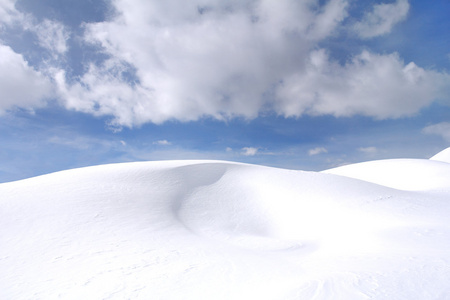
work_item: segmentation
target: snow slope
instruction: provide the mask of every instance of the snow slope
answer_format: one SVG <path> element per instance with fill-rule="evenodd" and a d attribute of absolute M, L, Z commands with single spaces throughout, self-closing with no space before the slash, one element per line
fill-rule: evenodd
<path fill-rule="evenodd" d="M 105 165 L 65 171 L 0 185 L 0 299 L 444 299 L 450 295 L 450 236 L 450 164 L 428 160 L 400 160 L 353 166 L 357 178 L 346 177 L 344 169 L 319 173 L 287 170 L 219 161 L 180 161 L 146 162 Z M 374 169 L 381 173 L 384 168 L 397 171 L 399 176 L 410 176 L 415 183 L 392 176 L 387 180 L 364 180 L 363 171 L 370 175 Z"/>
<path fill-rule="evenodd" d="M 450 147 L 448 148 L 447 148 L 430 158 L 430 160 L 442 161 L 445 162 L 450 163 Z"/>
<path fill-rule="evenodd" d="M 372 161 L 338 167 L 338 168 L 322 171 L 325 173 L 345 176 L 370 182 L 397 189 L 408 191 L 432 191 L 437 192 L 441 191 L 448 195 L 450 192 L 450 163 L 435 160 L 417 159 L 392 159 L 388 160 Z"/>

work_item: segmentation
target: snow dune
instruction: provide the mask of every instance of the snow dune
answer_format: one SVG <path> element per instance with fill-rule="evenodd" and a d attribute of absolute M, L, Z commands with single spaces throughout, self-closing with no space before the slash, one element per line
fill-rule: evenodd
<path fill-rule="evenodd" d="M 175 161 L 145 162 L 105 165 L 65 171 L 0 185 L 0 299 L 361 299 L 444 299 L 450 295 L 450 163 L 440 160 L 388 160 L 353 165 L 320 172 L 305 172 L 218 161 Z"/>

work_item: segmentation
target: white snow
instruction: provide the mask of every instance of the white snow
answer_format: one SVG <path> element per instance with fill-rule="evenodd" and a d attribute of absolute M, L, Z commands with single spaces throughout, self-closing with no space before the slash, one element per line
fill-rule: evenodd
<path fill-rule="evenodd" d="M 442 161 L 445 162 L 450 163 L 450 147 L 448 148 L 447 148 L 430 158 L 430 160 Z"/>
<path fill-rule="evenodd" d="M 450 163 L 446 163 L 438 160 L 414 159 L 392 159 L 388 160 L 372 161 L 344 166 L 324 171 L 324 173 L 340 175 L 362 180 L 393 188 L 408 191 L 438 191 L 443 190 L 447 193 L 450 192 L 449 186 Z"/>
<path fill-rule="evenodd" d="M 0 185 L 0 299 L 446 299 L 450 293 L 450 163 L 441 161 L 403 159 L 362 163 L 320 172 L 295 171 L 221 161 L 163 161 L 104 165 L 65 171 Z"/>

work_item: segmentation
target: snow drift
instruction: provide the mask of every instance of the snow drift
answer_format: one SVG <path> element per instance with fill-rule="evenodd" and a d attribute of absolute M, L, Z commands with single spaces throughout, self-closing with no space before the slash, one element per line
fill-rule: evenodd
<path fill-rule="evenodd" d="M 450 210 L 450 163 L 436 160 L 388 160 L 352 165 L 322 172 L 305 172 L 218 161 L 175 161 L 145 162 L 105 165 L 65 171 L 0 185 L 0 299 L 335 299 L 441 299 L 450 294 L 450 225 L 448 221 Z"/>

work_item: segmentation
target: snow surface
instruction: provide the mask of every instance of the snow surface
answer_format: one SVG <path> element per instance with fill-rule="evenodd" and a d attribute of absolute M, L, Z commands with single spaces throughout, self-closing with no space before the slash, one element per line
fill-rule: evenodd
<path fill-rule="evenodd" d="M 442 161 L 445 162 L 450 163 L 450 147 L 446 149 L 445 149 L 437 154 L 430 158 L 430 160 Z"/>
<path fill-rule="evenodd" d="M 175 161 L 145 162 L 105 165 L 65 171 L 0 185 L 0 299 L 449 299 L 450 292 L 450 164 L 442 161 L 409 159 L 371 162 L 343 167 L 323 172 L 305 172 L 218 161 Z"/>

